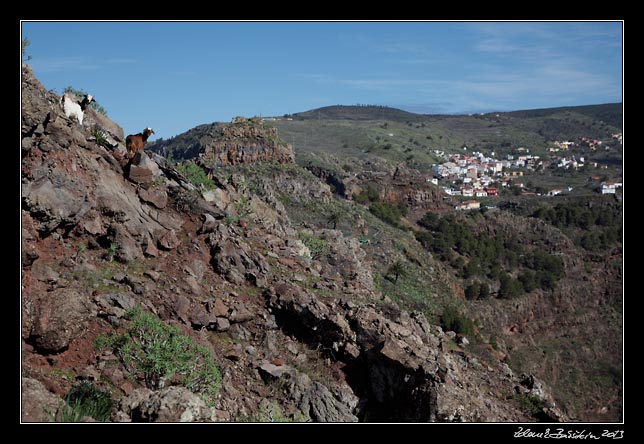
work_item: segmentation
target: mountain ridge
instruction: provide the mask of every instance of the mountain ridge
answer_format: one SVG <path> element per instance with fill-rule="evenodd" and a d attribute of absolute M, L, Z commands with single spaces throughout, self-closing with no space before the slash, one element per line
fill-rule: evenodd
<path fill-rule="evenodd" d="M 266 118 L 282 118 L 286 116 L 291 118 L 306 119 L 332 118 L 339 119 L 345 118 L 349 120 L 390 120 L 415 119 L 466 116 L 496 114 L 525 115 L 540 115 L 551 114 L 564 111 L 574 111 L 589 114 L 604 112 L 619 113 L 623 107 L 623 102 L 611 102 L 607 103 L 582 105 L 569 105 L 553 107 L 534 108 L 500 111 L 492 111 L 477 113 L 468 113 L 464 112 L 454 113 L 418 113 L 405 110 L 401 108 L 382 105 L 330 105 L 311 109 L 282 116 L 270 116 Z"/>

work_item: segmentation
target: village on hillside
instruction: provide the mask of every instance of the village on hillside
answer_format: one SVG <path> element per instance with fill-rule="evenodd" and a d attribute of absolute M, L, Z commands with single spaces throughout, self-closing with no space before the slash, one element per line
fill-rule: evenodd
<path fill-rule="evenodd" d="M 432 177 L 427 180 L 442 188 L 448 196 L 479 197 L 498 197 L 501 190 L 512 186 L 518 188 L 522 194 L 533 194 L 549 196 L 555 196 L 571 192 L 573 187 L 548 189 L 543 193 L 530 193 L 524 190 L 524 184 L 521 179 L 528 172 L 543 172 L 548 169 L 577 170 L 586 166 L 593 168 L 606 168 L 590 160 L 583 154 L 587 151 L 593 152 L 602 149 L 607 151 L 611 148 L 599 141 L 581 136 L 577 142 L 565 141 L 554 141 L 546 151 L 550 154 L 545 158 L 531 154 L 528 148 L 518 147 L 501 159 L 497 159 L 494 152 L 487 156 L 477 150 L 465 155 L 468 147 L 463 147 L 464 154 L 457 153 L 448 155 L 443 151 L 437 150 L 433 151 L 438 157 L 445 158 L 444 162 L 432 165 Z M 601 181 L 595 189 L 600 194 L 615 194 L 616 190 L 622 187 L 622 182 Z M 455 209 L 460 210 L 480 209 L 480 201 L 472 199 L 456 203 Z M 612 135 L 614 140 L 622 144 L 622 133 Z M 589 181 L 598 180 L 599 176 L 590 176 Z"/>

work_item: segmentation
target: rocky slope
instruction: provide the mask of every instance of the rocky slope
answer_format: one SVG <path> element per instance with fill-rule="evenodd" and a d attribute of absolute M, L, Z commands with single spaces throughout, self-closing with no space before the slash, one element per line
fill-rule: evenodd
<path fill-rule="evenodd" d="M 405 311 L 379 293 L 373 281 L 371 262 L 358 240 L 338 230 L 294 226 L 275 192 L 309 194 L 309 198 L 331 198 L 329 187 L 310 176 L 303 183 L 287 172 L 268 176 L 257 190 L 241 176 L 211 170 L 216 186 L 212 191 L 198 188 L 162 158 L 144 153 L 129 162 L 122 158 L 116 127 L 96 121 L 112 142 L 99 144 L 94 127 L 85 127 L 65 117 L 55 95 L 44 89 L 26 66 L 22 70 L 22 306 L 22 421 L 63 420 L 70 390 L 82 382 L 110 394 L 109 421 L 333 421 L 481 421 L 518 422 L 538 420 L 566 421 L 545 386 L 531 375 L 517 375 L 501 360 L 482 362 L 468 351 L 467 341 L 434 325 L 421 312 Z M 134 328 L 130 310 L 138 306 L 209 352 L 221 375 L 220 388 L 212 398 L 187 387 L 178 376 L 153 385 L 121 351 L 95 347 L 97 338 Z M 221 164 L 293 161 L 289 147 L 271 145 L 263 133 L 236 132 L 244 122 L 231 124 L 221 143 L 202 151 Z M 321 258 L 302 240 L 322 238 L 328 248 Z M 532 400 L 539 406 L 536 415 L 524 409 L 518 399 Z M 91 421 L 97 419 L 84 413 L 78 420 Z"/>
<path fill-rule="evenodd" d="M 499 350 L 506 355 L 513 366 L 535 374 L 548 382 L 560 405 L 566 405 L 570 412 L 577 412 L 574 418 L 590 421 L 607 422 L 620 420 L 622 403 L 623 333 L 622 313 L 623 295 L 621 264 L 621 248 L 599 254 L 582 250 L 556 228 L 542 221 L 531 219 L 528 224 L 524 218 L 505 213 L 501 216 L 489 218 L 488 227 L 516 232 L 524 245 L 538 245 L 563 259 L 567 273 L 552 293 L 538 290 L 512 301 L 493 300 L 471 302 L 468 312 L 482 322 L 482 330 L 494 332 Z"/>

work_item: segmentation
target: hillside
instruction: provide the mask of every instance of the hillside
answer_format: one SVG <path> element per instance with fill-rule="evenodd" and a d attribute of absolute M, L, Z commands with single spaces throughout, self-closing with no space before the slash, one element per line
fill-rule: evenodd
<path fill-rule="evenodd" d="M 325 152 L 340 156 L 378 156 L 396 162 L 403 162 L 409 167 L 426 169 L 438 161 L 435 150 L 448 153 L 461 152 L 464 145 L 471 151 L 493 152 L 502 157 L 518 147 L 524 147 L 539 155 L 544 155 L 549 144 L 557 140 L 576 140 L 580 137 L 588 137 L 609 142 L 613 134 L 621 132 L 622 122 L 622 104 L 605 105 L 571 107 L 474 115 L 420 115 L 385 107 L 335 106 L 294 114 L 291 120 L 280 118 L 270 121 L 279 131 L 282 138 L 297 147 L 296 154 L 304 158 L 311 153 Z"/>
<path fill-rule="evenodd" d="M 282 203 L 291 220 L 304 226 L 339 227 L 346 235 L 357 237 L 373 262 L 371 267 L 379 291 L 406 309 L 419 310 L 439 324 L 445 311 L 455 305 L 478 325 L 478 346 L 473 346 L 484 360 L 490 353 L 500 357 L 518 371 L 530 371 L 553 382 L 560 405 L 565 405 L 572 418 L 616 419 L 620 413 L 595 406 L 602 397 L 621 400 L 621 321 L 622 284 L 621 279 L 621 205 L 610 196 L 597 196 L 589 177 L 593 174 L 621 178 L 621 145 L 616 145 L 611 137 L 618 130 L 596 120 L 593 116 L 621 115 L 621 105 L 601 105 L 474 116 L 419 116 L 413 121 L 391 109 L 375 107 L 328 107 L 278 120 L 264 119 L 264 124 L 278 128 L 280 137 L 294 146 L 296 162 L 329 186 L 332 198 L 297 198 L 302 186 L 289 186 L 290 193 L 270 186 L 270 194 Z M 525 180 L 535 190 L 574 185 L 574 193 L 556 202 L 532 193 L 516 196 L 503 189 L 502 197 L 482 199 L 492 208 L 501 208 L 476 219 L 472 232 L 495 232 L 501 226 L 518 240 L 517 255 L 526 247 L 564 258 L 566 272 L 561 282 L 544 291 L 524 282 L 528 293 L 509 305 L 498 295 L 500 282 L 496 272 L 487 271 L 480 282 L 469 269 L 472 258 L 459 247 L 434 251 L 430 240 L 427 254 L 420 245 L 427 239 L 417 223 L 429 212 L 448 217 L 460 199 L 446 196 L 441 188 L 429 182 L 429 164 L 446 159 L 422 144 L 433 144 L 440 151 L 464 153 L 460 142 L 450 150 L 445 142 L 467 137 L 473 139 L 467 150 L 472 152 L 485 138 L 501 132 L 517 137 L 503 146 L 490 144 L 487 150 L 516 154 L 517 141 L 540 140 L 544 143 L 530 150 L 548 158 L 546 139 L 538 132 L 550 131 L 560 141 L 593 135 L 602 138 L 611 151 L 576 148 L 575 154 L 599 163 L 595 169 L 570 170 L 549 168 L 541 171 L 525 171 Z M 570 202 L 571 206 L 595 205 L 610 212 L 616 223 L 606 230 L 600 225 L 583 229 L 558 226 L 546 230 L 533 215 L 540 206 L 547 209 L 558 202 Z M 251 191 L 266 190 L 266 177 L 282 177 L 287 172 L 273 167 L 242 167 L 241 172 Z M 197 139 L 200 126 L 164 143 L 162 152 L 172 151 L 180 158 L 185 141 Z M 492 299 L 465 301 L 466 290 L 482 282 L 496 296 Z M 396 256 L 404 261 L 408 273 L 393 285 L 388 272 Z M 530 268 L 512 268 L 516 257 L 502 264 L 514 280 L 531 276 Z M 368 120 L 380 113 L 401 117 L 402 121 Z M 584 352 L 570 351 L 565 337 L 584 346 Z M 602 332 L 602 341 L 597 341 L 587 324 Z M 471 223 L 464 213 L 455 220 L 466 227 Z M 240 173 L 239 169 L 226 167 L 226 174 Z M 532 356 L 546 356 L 545 362 L 528 358 Z M 508 217 L 515 221 L 510 228 L 503 221 Z M 611 307 L 608 311 L 596 310 L 597 305 Z M 553 246 L 551 239 L 559 239 L 560 247 Z M 562 365 L 563 355 L 570 366 Z M 535 313 L 545 317 L 538 322 Z"/>
<path fill-rule="evenodd" d="M 265 118 L 264 123 L 277 129 L 283 141 L 295 147 L 297 162 L 302 165 L 318 161 L 321 154 L 362 159 L 379 157 L 391 162 L 401 163 L 410 168 L 427 170 L 440 161 L 437 151 L 447 153 L 463 153 L 463 147 L 470 151 L 479 151 L 501 157 L 511 153 L 518 147 L 526 148 L 536 155 L 545 156 L 548 148 L 554 141 L 575 140 L 585 137 L 611 143 L 613 134 L 620 133 L 622 125 L 622 104 L 605 104 L 471 115 L 420 115 L 388 107 L 370 106 L 331 106 L 282 117 Z M 216 124 L 208 124 L 199 126 L 174 137 L 151 144 L 150 149 L 165 155 L 170 154 L 176 159 L 189 158 L 211 140 Z M 590 159 L 605 163 L 615 163 L 615 159 L 600 152 L 589 154 Z"/>
<path fill-rule="evenodd" d="M 113 121 L 83 125 L 64 116 L 58 96 L 45 90 L 25 66 L 22 89 L 22 250 L 21 361 L 23 421 L 208 422 L 454 422 L 615 421 L 622 418 L 621 232 L 614 236 L 622 205 L 611 196 L 596 196 L 592 213 L 581 208 L 563 224 L 545 208 L 514 205 L 485 212 L 455 212 L 438 187 L 427 181 L 426 172 L 379 156 L 336 157 L 323 151 L 312 153 L 315 162 L 303 162 L 298 147 L 270 122 L 248 119 L 204 125 L 150 147 L 130 160 L 123 156 L 122 135 Z M 509 295 L 507 288 L 532 272 L 540 285 Z M 490 286 L 486 297 L 466 298 L 474 281 Z M 591 240 L 581 241 L 587 230 L 607 247 L 594 252 Z M 591 225 L 582 228 L 570 224 L 578 220 Z"/>

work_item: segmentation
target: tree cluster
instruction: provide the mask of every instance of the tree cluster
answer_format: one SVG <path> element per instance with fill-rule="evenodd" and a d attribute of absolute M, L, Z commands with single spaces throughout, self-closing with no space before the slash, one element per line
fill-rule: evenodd
<path fill-rule="evenodd" d="M 487 299 L 492 293 L 491 286 L 497 289 L 497 298 L 510 299 L 540 288 L 547 291 L 555 290 L 557 281 L 565 276 L 564 264 L 562 259 L 537 248 L 527 252 L 515 234 L 501 231 L 491 234 L 484 232 L 477 232 L 477 228 L 466 217 L 458 216 L 452 214 L 441 217 L 434 213 L 429 212 L 417 223 L 428 231 L 417 231 L 416 237 L 422 245 L 452 267 L 458 276 L 471 282 L 465 289 L 465 295 L 468 300 Z"/>
<path fill-rule="evenodd" d="M 603 251 L 622 241 L 622 220 L 621 209 L 616 205 L 598 202 L 589 203 L 585 202 L 569 202 L 565 204 L 558 204 L 552 207 L 540 207 L 532 213 L 532 217 L 539 218 L 564 231 L 574 239 L 576 244 L 589 251 Z"/>

